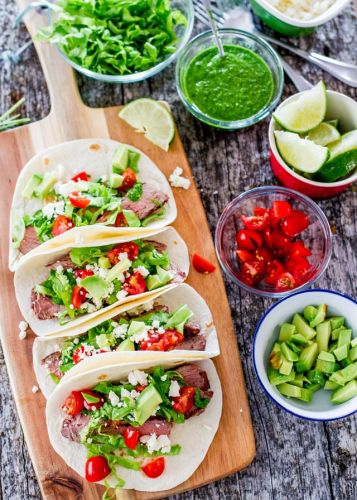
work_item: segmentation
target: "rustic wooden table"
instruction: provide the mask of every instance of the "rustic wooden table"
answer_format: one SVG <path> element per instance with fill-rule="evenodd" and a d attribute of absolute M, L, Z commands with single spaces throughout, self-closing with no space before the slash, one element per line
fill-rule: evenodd
<path fill-rule="evenodd" d="M 252 465 L 244 471 L 198 490 L 180 495 L 181 499 L 228 498 L 266 500 L 292 498 L 296 500 L 355 500 L 357 496 L 357 415 L 332 423 L 305 422 L 286 413 L 275 406 L 263 393 L 258 384 L 251 362 L 251 340 L 256 323 L 272 302 L 248 294 L 228 280 L 226 282 L 247 384 L 248 393 L 256 437 L 257 455 Z M 203 125 L 192 117 L 182 106 L 175 89 L 173 67 L 144 83 L 124 86 L 103 84 L 79 76 L 78 81 L 84 103 L 93 106 L 117 105 L 142 96 L 164 99 L 170 103 L 187 151 L 213 233 L 220 213 L 227 203 L 240 192 L 256 186 L 274 183 L 268 160 L 267 136 L 268 120 L 246 130 L 235 133 L 223 133 Z M 0 348 L 1 403 L 0 422 L 0 441 L 1 459 L 0 494 L 5 499 L 39 499 L 40 492 L 13 402 L 5 365 Z M 315 286 L 335 289 L 357 297 L 357 199 L 354 187 L 337 198 L 318 202 L 329 220 L 334 233 L 333 256 L 326 274 Z M 50 105 L 45 83 L 35 51 L 31 46 L 20 63 L 0 61 L 0 113 L 21 96 L 26 96 L 26 113 L 35 121 L 47 115 Z M 357 64 L 357 24 L 352 3 L 341 15 L 318 30 L 316 34 L 304 39 L 291 41 L 306 49 L 313 47 L 318 52 Z M 0 52 L 20 46 L 29 39 L 25 28 L 12 29 L 16 10 L 13 1 L 0 0 Z M 343 92 L 357 99 L 357 90 L 347 87 L 320 70 L 294 57 L 286 57 L 312 84 L 323 78 L 329 88 Z M 284 98 L 296 90 L 288 80 L 284 90 Z M 18 325 L 12 325 L 9 317 L 9 323 L 15 332 Z"/>

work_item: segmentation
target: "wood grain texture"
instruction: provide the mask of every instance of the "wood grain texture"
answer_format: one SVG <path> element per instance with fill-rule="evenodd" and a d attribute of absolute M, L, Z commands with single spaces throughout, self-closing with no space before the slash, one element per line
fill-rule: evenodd
<path fill-rule="evenodd" d="M 267 399 L 258 385 L 251 363 L 251 339 L 256 323 L 271 302 L 248 294 L 227 280 L 226 285 L 236 329 L 247 385 L 257 444 L 257 455 L 252 465 L 245 470 L 226 479 L 191 492 L 177 495 L 170 500 L 200 500 L 211 498 L 253 500 L 284 500 L 289 497 L 295 500 L 355 500 L 357 496 L 357 415 L 334 423 L 308 423 L 286 414 Z M 95 82 L 79 76 L 80 90 L 85 103 L 93 107 L 117 105 L 137 97 L 150 95 L 155 98 L 167 100 L 172 107 L 206 211 L 212 233 L 224 205 L 240 192 L 251 187 L 275 182 L 270 171 L 267 153 L 267 120 L 249 129 L 235 133 L 223 133 L 204 126 L 189 115 L 180 102 L 175 89 L 172 67 L 147 82 L 122 87 Z M 0 415 L 1 491 L 4 499 L 40 499 L 40 493 L 14 406 L 3 361 L 1 356 L 2 390 L 0 394 L 2 410 Z M 355 187 L 337 198 L 319 202 L 335 231 L 332 261 L 325 275 L 316 285 L 341 291 L 357 297 L 357 201 Z M 3 110 L 20 95 L 26 95 L 28 113 L 34 121 L 47 115 L 50 107 L 46 85 L 35 53 L 32 48 L 25 63 L 17 65 L 0 64 L 0 109 Z M 342 14 L 309 37 L 289 41 L 306 49 L 312 48 L 324 54 L 357 64 L 357 26 L 352 3 Z M 28 39 L 25 29 L 11 30 L 15 9 L 12 1 L 0 0 L 0 48 L 18 47 Z M 342 91 L 356 99 L 357 91 L 342 84 L 320 70 L 292 56 L 287 56 L 288 61 L 313 83 L 323 77 L 329 88 Z M 290 95 L 296 90 L 287 81 L 284 96 Z M 9 324 L 17 328 L 17 319 L 9 317 Z"/>

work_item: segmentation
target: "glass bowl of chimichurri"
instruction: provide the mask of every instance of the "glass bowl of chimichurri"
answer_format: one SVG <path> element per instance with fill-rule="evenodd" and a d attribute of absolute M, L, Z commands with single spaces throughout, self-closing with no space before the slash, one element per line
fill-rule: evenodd
<path fill-rule="evenodd" d="M 230 130 L 236 130 L 255 124 L 269 115 L 277 105 L 280 99 L 284 82 L 283 71 L 279 58 L 273 48 L 260 37 L 242 30 L 232 29 L 223 29 L 219 31 L 225 53 L 223 57 L 219 55 L 212 32 L 208 31 L 197 36 L 186 46 L 178 60 L 176 67 L 176 84 L 179 95 L 187 109 L 197 118 L 203 122 L 218 128 Z"/>

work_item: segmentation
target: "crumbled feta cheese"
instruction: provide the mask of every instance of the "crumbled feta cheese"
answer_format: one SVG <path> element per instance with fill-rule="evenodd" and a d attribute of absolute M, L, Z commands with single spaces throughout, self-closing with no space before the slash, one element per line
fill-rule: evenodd
<path fill-rule="evenodd" d="M 56 183 L 54 187 L 55 191 L 59 194 L 63 196 L 67 196 L 71 193 L 75 191 L 78 191 L 78 183 L 77 183 L 72 180 L 69 181 L 65 183 Z"/>
<path fill-rule="evenodd" d="M 112 391 L 110 391 L 108 397 L 112 406 L 115 407 L 119 405 L 120 400 L 119 396 Z"/>
<path fill-rule="evenodd" d="M 164 329 L 166 328 L 160 327 L 157 329 L 157 333 L 162 334 L 164 334 L 166 330 Z"/>
<path fill-rule="evenodd" d="M 20 330 L 19 335 L 20 340 L 24 340 L 25 339 L 27 335 L 26 330 Z"/>
<path fill-rule="evenodd" d="M 128 254 L 127 252 L 123 252 L 118 254 L 119 261 L 120 261 L 124 260 L 128 258 Z"/>
<path fill-rule="evenodd" d="M 115 338 L 119 338 L 124 339 L 126 336 L 128 328 L 128 325 L 126 324 L 118 325 L 117 323 L 116 326 L 114 328 L 113 332 L 112 332 Z"/>
<path fill-rule="evenodd" d="M 105 174 L 101 176 L 101 180 L 102 182 L 106 182 L 108 180 L 108 176 Z"/>
<path fill-rule="evenodd" d="M 144 278 L 148 276 L 149 275 L 149 271 L 143 266 L 139 266 L 135 268 L 135 271 L 140 273 Z"/>
<path fill-rule="evenodd" d="M 169 453 L 171 449 L 171 441 L 167 435 L 161 435 L 157 437 L 155 433 L 153 434 L 140 437 L 140 442 L 146 445 L 150 454 L 161 450 L 162 453 Z"/>
<path fill-rule="evenodd" d="M 19 338 L 22 340 L 26 338 L 27 334 L 28 323 L 24 321 L 20 321 L 19 324 Z"/>
<path fill-rule="evenodd" d="M 169 181 L 170 183 L 173 187 L 182 188 L 188 190 L 191 184 L 191 183 L 189 179 L 182 176 L 183 170 L 182 168 L 178 166 L 175 169 L 169 177 Z"/>
<path fill-rule="evenodd" d="M 92 438 L 88 437 L 90 438 L 87 438 L 87 443 L 90 444 L 92 443 Z"/>
<path fill-rule="evenodd" d="M 160 377 L 161 381 L 166 381 L 167 379 L 167 375 L 166 374 Z"/>
<path fill-rule="evenodd" d="M 74 305 L 72 303 L 71 305 L 70 303 L 69 308 L 73 310 L 74 309 Z"/>
<path fill-rule="evenodd" d="M 139 385 L 146 385 L 148 376 L 146 373 L 140 370 L 134 370 L 129 373 L 128 378 L 129 383 L 134 386 Z"/>
<path fill-rule="evenodd" d="M 38 386 L 34 385 L 32 388 L 32 393 L 34 394 L 38 392 L 39 390 Z"/>
<path fill-rule="evenodd" d="M 50 203 L 46 204 L 42 209 L 43 214 L 49 219 L 56 215 L 63 215 L 64 213 L 64 201 L 58 201 L 60 202 Z"/>
<path fill-rule="evenodd" d="M 56 268 L 56 271 L 59 273 L 63 272 L 63 266 L 62 265 L 58 265 Z"/>
<path fill-rule="evenodd" d="M 152 326 L 153 328 L 158 329 L 160 326 L 160 322 L 157 320 L 153 320 L 152 322 Z"/>
<path fill-rule="evenodd" d="M 180 386 L 177 381 L 173 380 L 172 380 L 170 385 L 169 392 L 169 397 L 179 397 L 180 395 Z"/>
<path fill-rule="evenodd" d="M 79 339 L 77 338 L 76 337 L 73 341 L 74 344 L 78 344 L 79 343 Z"/>
<path fill-rule="evenodd" d="M 89 314 L 90 313 L 96 311 L 96 309 L 94 305 L 88 302 L 84 302 L 80 307 L 81 310 L 87 310 Z"/>
<path fill-rule="evenodd" d="M 120 290 L 116 295 L 116 297 L 119 301 L 124 299 L 128 294 L 128 292 L 124 290 Z"/>

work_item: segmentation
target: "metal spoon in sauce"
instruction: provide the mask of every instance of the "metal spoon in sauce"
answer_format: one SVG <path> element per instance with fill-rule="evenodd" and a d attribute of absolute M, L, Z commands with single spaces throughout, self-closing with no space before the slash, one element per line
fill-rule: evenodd
<path fill-rule="evenodd" d="M 218 30 L 211 8 L 211 1 L 209 0 L 202 0 L 202 2 L 207 12 L 210 23 L 215 39 L 218 49 L 220 57 L 223 57 L 225 54 L 223 46 Z"/>

